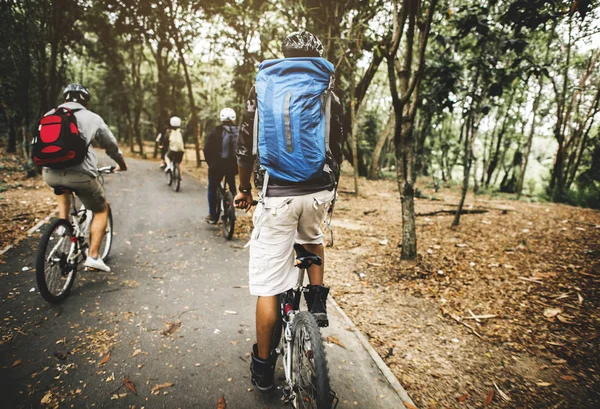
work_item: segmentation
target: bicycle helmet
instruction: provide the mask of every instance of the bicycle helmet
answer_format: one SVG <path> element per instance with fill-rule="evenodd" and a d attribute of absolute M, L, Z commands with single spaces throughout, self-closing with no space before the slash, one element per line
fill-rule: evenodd
<path fill-rule="evenodd" d="M 169 121 L 169 125 L 174 128 L 179 128 L 181 125 L 181 120 L 179 117 L 175 116 L 172 116 Z"/>
<path fill-rule="evenodd" d="M 301 31 L 294 32 L 288 35 L 283 42 L 283 53 L 286 58 L 295 57 L 322 57 L 324 52 L 323 46 L 320 40 L 313 34 L 304 30 L 299 30 Z"/>
<path fill-rule="evenodd" d="M 71 83 L 64 89 L 63 94 L 65 101 L 81 103 L 83 105 L 87 105 L 87 104 L 91 98 L 91 94 L 87 88 L 79 84 L 75 83 Z"/>
<path fill-rule="evenodd" d="M 225 108 L 220 111 L 220 118 L 221 122 L 229 121 L 234 122 L 235 122 L 236 118 L 236 114 L 234 110 L 230 108 Z"/>

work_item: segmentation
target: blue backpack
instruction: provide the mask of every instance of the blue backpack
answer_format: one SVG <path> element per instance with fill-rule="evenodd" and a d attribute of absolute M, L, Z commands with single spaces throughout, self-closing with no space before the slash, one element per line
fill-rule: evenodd
<path fill-rule="evenodd" d="M 253 154 L 258 154 L 261 166 L 266 170 L 269 177 L 291 182 L 302 182 L 317 178 L 321 175 L 329 147 L 331 100 L 331 92 L 333 84 L 334 66 L 324 58 L 306 57 L 265 60 L 260 64 L 255 86 L 258 104 L 255 114 L 254 127 Z"/>

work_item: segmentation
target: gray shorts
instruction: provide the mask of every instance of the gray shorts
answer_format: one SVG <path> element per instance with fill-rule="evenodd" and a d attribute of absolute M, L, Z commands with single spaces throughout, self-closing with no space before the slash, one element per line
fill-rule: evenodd
<path fill-rule="evenodd" d="M 262 296 L 277 295 L 290 289 L 296 284 L 298 271 L 294 264 L 295 257 L 293 247 L 294 243 L 305 244 L 322 244 L 324 235 L 321 230 L 321 224 L 325 219 L 329 208 L 335 196 L 335 191 L 324 191 L 300 196 L 286 197 L 266 197 L 263 202 L 258 203 L 253 216 L 254 227 L 250 242 L 249 273 L 249 287 L 251 295 Z"/>
<path fill-rule="evenodd" d="M 54 169 L 43 168 L 43 178 L 46 183 L 53 188 L 61 186 L 73 190 L 85 207 L 93 212 L 100 212 L 106 209 L 107 202 L 104 188 L 97 178 L 81 172 L 69 169 L 58 170 Z"/>

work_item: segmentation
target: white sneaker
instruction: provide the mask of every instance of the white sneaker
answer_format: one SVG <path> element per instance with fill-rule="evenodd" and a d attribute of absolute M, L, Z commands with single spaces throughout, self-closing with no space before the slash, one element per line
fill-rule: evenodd
<path fill-rule="evenodd" d="M 106 272 L 110 272 L 111 271 L 110 267 L 105 264 L 103 260 L 99 258 L 97 259 L 94 258 L 90 256 L 88 256 L 84 264 L 85 267 L 91 268 L 102 271 Z"/>

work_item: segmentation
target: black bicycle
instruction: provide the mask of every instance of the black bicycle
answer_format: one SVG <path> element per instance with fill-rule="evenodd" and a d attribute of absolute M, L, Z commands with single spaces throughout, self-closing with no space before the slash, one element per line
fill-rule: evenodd
<path fill-rule="evenodd" d="M 63 187 L 55 188 L 55 193 L 60 194 L 67 193 L 71 195 L 71 221 L 60 219 L 53 222 L 48 230 L 42 237 L 38 248 L 36 264 L 36 280 L 40 293 L 45 300 L 52 303 L 57 303 L 63 300 L 69 293 L 73 285 L 78 265 L 87 258 L 89 249 L 89 234 L 93 213 L 80 203 L 71 189 Z M 105 261 L 108 257 L 112 246 L 113 236 L 113 222 L 111 210 L 109 205 L 107 227 L 100 248 L 99 257 Z M 98 168 L 100 184 L 104 184 L 103 175 L 114 172 L 114 166 Z"/>
<path fill-rule="evenodd" d="M 181 183 L 181 175 L 180 164 L 175 161 L 170 161 L 169 165 L 167 166 L 165 170 L 167 185 L 172 187 L 175 192 L 179 192 Z"/>
<path fill-rule="evenodd" d="M 334 409 L 340 401 L 331 389 L 328 370 L 322 338 L 317 322 L 310 311 L 300 311 L 301 295 L 309 289 L 303 285 L 305 270 L 313 264 L 320 265 L 322 261 L 319 256 L 307 250 L 300 244 L 295 244 L 294 249 L 296 253 L 296 265 L 299 269 L 297 285 L 279 296 L 279 316 L 281 325 L 276 327 L 272 345 L 277 345 L 277 353 L 282 356 L 285 379 L 285 385 L 282 389 L 284 402 L 297 409 L 303 408 L 320 409 Z"/>
<path fill-rule="evenodd" d="M 224 177 L 217 188 L 217 218 L 221 218 L 223 235 L 228 241 L 233 237 L 236 218 L 234 200 L 234 196 L 230 190 L 230 186 L 227 184 L 226 177 Z"/>

